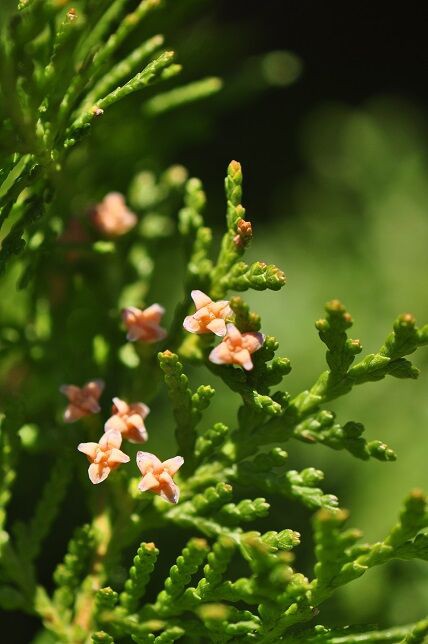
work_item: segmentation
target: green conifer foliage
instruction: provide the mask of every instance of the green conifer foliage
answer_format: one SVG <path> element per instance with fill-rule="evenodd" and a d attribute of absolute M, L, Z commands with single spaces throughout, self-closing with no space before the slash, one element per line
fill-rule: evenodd
<path fill-rule="evenodd" d="M 381 440 L 366 440 L 362 423 L 352 420 L 339 421 L 329 407 L 336 398 L 351 394 L 354 387 L 389 377 L 415 379 L 419 372 L 407 357 L 428 343 L 428 324 L 419 328 L 411 314 L 400 315 L 378 352 L 364 355 L 361 341 L 348 336 L 353 319 L 342 303 L 332 299 L 315 327 L 326 350 L 326 368 L 309 388 L 294 395 L 283 384 L 292 366 L 279 351 L 279 344 L 263 325 L 263 310 L 254 313 L 236 291 L 280 291 L 287 282 L 281 268 L 263 261 L 246 263 L 244 256 L 251 241 L 258 242 L 243 205 L 241 164 L 231 161 L 226 176 L 226 229 L 215 253 L 215 236 L 204 220 L 205 195 L 202 182 L 175 165 L 158 178 L 141 172 L 130 184 L 131 206 L 147 215 L 123 246 L 112 240 L 82 242 L 86 260 L 102 268 L 97 288 L 112 295 L 100 314 L 98 329 L 79 356 L 101 371 L 109 388 L 138 390 L 143 381 L 152 406 L 160 395 L 174 417 L 167 431 L 174 438 L 181 464 L 173 457 L 143 470 L 152 456 L 143 445 L 136 459 L 142 476 L 138 476 L 133 448 L 124 442 L 109 450 L 108 479 L 93 487 L 87 479 L 77 447 L 88 456 L 103 428 L 94 415 L 82 418 L 79 430 L 35 426 L 22 423 L 16 408 L 6 409 L 0 430 L 0 607 L 38 616 L 47 641 L 73 644 L 127 642 L 232 642 L 338 644 L 365 642 L 422 643 L 428 634 L 428 619 L 393 629 L 323 626 L 323 604 L 341 587 L 364 575 L 370 569 L 395 559 L 428 561 L 428 514 L 426 497 L 419 489 L 409 493 L 396 525 L 376 543 L 361 543 L 361 531 L 348 526 L 349 514 L 334 495 L 323 490 L 324 473 L 316 468 L 292 469 L 288 460 L 296 440 L 347 452 L 361 460 L 395 461 L 396 453 Z M 0 250 L 0 271 L 7 270 L 14 256 L 23 254 L 25 269 L 21 287 L 38 278 L 49 251 L 64 253 L 51 222 L 51 203 L 69 151 L 91 132 L 106 109 L 129 94 L 165 80 L 178 72 L 173 51 L 162 51 L 163 36 L 153 35 L 117 61 L 132 30 L 160 5 L 159 0 L 141 0 L 130 13 L 128 1 L 114 0 L 105 8 L 93 0 L 80 1 L 76 9 L 55 1 L 23 0 L 3 30 L 0 47 L 1 137 L 0 223 L 8 228 Z M 117 311 L 135 295 L 146 301 L 157 267 L 156 243 L 174 236 L 184 264 L 182 297 L 168 327 L 155 343 L 126 344 Z M 66 326 L 71 335 L 74 322 L 46 303 L 44 294 L 35 297 L 33 326 L 1 331 L 7 354 L 18 347 L 46 372 L 58 360 L 58 349 L 53 337 Z M 82 502 L 91 520 L 77 528 L 53 574 L 53 586 L 44 587 L 38 579 L 38 561 L 60 518 L 71 486 L 82 486 Z M 30 519 L 14 523 L 8 514 L 16 479 L 39 454 L 55 455 Z M 192 292 L 202 291 L 212 305 L 223 299 L 230 308 L 226 340 L 211 333 L 187 333 L 182 320 L 193 315 Z M 163 112 L 216 91 L 220 83 L 210 79 L 150 97 L 143 114 Z M 251 354 L 252 364 L 212 359 L 219 343 L 231 338 L 230 324 L 241 338 L 255 338 L 260 345 Z M 192 386 L 194 369 L 227 386 L 236 396 L 236 421 L 229 427 L 222 422 L 221 400 L 211 384 Z M 287 508 L 298 502 L 312 515 L 313 535 L 299 534 L 289 523 Z M 299 544 L 314 541 L 314 568 L 309 574 L 300 571 Z M 270 511 L 275 497 L 282 503 L 281 526 L 270 531 Z M 155 532 L 170 535 L 175 551 L 149 541 Z M 119 277 L 113 287 L 106 274 L 115 261 Z M 219 416 L 213 424 L 204 415 L 209 405 Z M 73 270 L 66 264 L 61 277 Z M 70 348 L 65 342 L 63 361 Z"/>

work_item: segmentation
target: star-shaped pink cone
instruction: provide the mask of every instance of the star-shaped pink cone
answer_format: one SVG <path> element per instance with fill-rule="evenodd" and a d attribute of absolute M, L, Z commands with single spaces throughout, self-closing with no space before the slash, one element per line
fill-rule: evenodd
<path fill-rule="evenodd" d="M 251 354 L 261 348 L 264 342 L 264 335 L 260 333 L 247 332 L 242 334 L 233 324 L 229 323 L 227 326 L 227 334 L 221 343 L 210 352 L 209 360 L 216 364 L 235 364 L 240 366 L 247 370 L 253 369 L 253 364 Z"/>
<path fill-rule="evenodd" d="M 95 380 L 87 383 L 81 388 L 74 385 L 61 385 L 60 392 L 64 394 L 69 400 L 69 404 L 64 413 L 64 420 L 69 423 L 74 422 L 84 416 L 99 412 L 100 408 L 98 401 L 104 388 L 104 382 L 101 380 Z"/>
<path fill-rule="evenodd" d="M 224 336 L 226 333 L 226 324 L 225 320 L 231 317 L 233 313 L 228 301 L 221 301 L 215 302 L 208 296 L 200 290 L 192 290 L 191 295 L 196 307 L 196 312 L 192 315 L 187 316 L 183 323 L 184 328 L 189 332 L 198 334 L 213 333 L 219 336 Z"/>
<path fill-rule="evenodd" d="M 120 433 L 115 431 L 109 431 L 104 434 L 98 443 L 92 442 L 80 443 L 77 449 L 86 455 L 91 464 L 88 469 L 89 478 L 93 484 L 99 484 L 107 478 L 111 471 L 117 468 L 121 464 L 130 462 L 130 457 L 119 449 L 122 442 L 122 437 Z"/>
<path fill-rule="evenodd" d="M 97 229 L 107 236 L 112 237 L 120 236 L 126 233 L 135 226 L 138 220 L 136 215 L 127 208 L 124 196 L 117 192 L 112 192 L 107 194 L 101 202 L 94 208 L 93 215 L 93 222 Z"/>
<path fill-rule="evenodd" d="M 174 457 L 162 462 L 154 455 L 150 453 L 139 451 L 137 454 L 137 465 L 143 477 L 138 486 L 139 490 L 143 492 L 148 491 L 157 494 L 170 503 L 177 503 L 179 499 L 179 487 L 173 482 L 173 477 L 178 470 L 184 463 L 184 459 L 180 456 Z"/>
<path fill-rule="evenodd" d="M 140 340 L 144 342 L 151 343 L 157 342 L 165 338 L 167 334 L 166 330 L 160 326 L 160 322 L 165 312 L 163 307 L 156 303 L 143 310 L 135 307 L 125 308 L 122 313 L 123 320 L 128 332 L 126 337 L 130 341 L 136 341 Z"/>
<path fill-rule="evenodd" d="M 110 431 L 117 431 L 121 433 L 122 437 L 133 443 L 146 443 L 148 436 L 144 421 L 150 411 L 148 406 L 141 402 L 129 404 L 119 398 L 115 397 L 113 400 L 113 415 L 106 421 L 104 428 L 105 432 Z"/>

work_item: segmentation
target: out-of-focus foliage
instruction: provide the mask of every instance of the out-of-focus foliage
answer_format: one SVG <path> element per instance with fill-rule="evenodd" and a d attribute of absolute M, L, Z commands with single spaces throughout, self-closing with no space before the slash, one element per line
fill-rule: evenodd
<path fill-rule="evenodd" d="M 21 253 L 28 245 L 36 254 L 49 251 L 58 226 L 63 226 L 63 217 L 51 223 L 55 212 L 55 196 L 59 189 L 63 167 L 71 148 L 75 147 L 107 109 L 130 94 L 177 75 L 182 67 L 174 63 L 174 51 L 160 51 L 165 39 L 160 34 L 142 41 L 115 63 L 115 57 L 134 30 L 161 4 L 160 0 L 142 0 L 129 12 L 129 4 L 123 0 L 116 0 L 107 8 L 88 2 L 78 4 L 77 9 L 53 2 L 42 3 L 37 0 L 19 2 L 17 13 L 2 24 L 0 82 L 2 105 L 0 116 L 2 129 L 1 152 L 3 157 L 0 193 L 1 225 L 10 222 L 0 250 L 0 272 L 4 270 L 10 258 Z M 211 80 L 181 88 L 178 100 L 176 93 L 162 96 L 161 107 L 151 104 L 154 113 L 203 97 L 219 89 L 220 81 Z M 23 287 L 31 274 L 31 264 L 20 282 Z"/>
<path fill-rule="evenodd" d="M 90 77 L 79 98 L 83 104 L 61 136 L 61 115 L 39 94 L 28 92 L 29 83 L 50 77 L 52 64 L 61 61 L 62 27 L 56 32 L 56 17 L 70 9 L 60 3 L 44 4 L 50 18 L 32 40 L 4 40 L 3 77 L 13 90 L 2 97 L 22 102 L 40 149 L 8 150 L 2 212 L 21 253 L 1 278 L 0 370 L 3 409 L 0 514 L 2 563 L 0 599 L 4 608 L 38 613 L 47 628 L 36 642 L 73 641 L 109 642 L 132 636 L 135 641 L 279 641 L 284 635 L 289 642 L 423 641 L 428 625 L 421 617 L 427 609 L 426 562 L 396 563 L 396 559 L 426 559 L 426 507 L 419 491 L 409 496 L 398 525 L 394 516 L 409 488 L 427 484 L 423 429 L 427 424 L 426 375 L 414 384 L 397 379 L 417 376 L 405 356 L 427 340 L 426 326 L 416 329 L 412 315 L 400 316 L 386 342 L 383 333 L 400 311 L 410 310 L 424 321 L 428 312 L 421 284 L 426 271 L 426 149 L 421 122 L 397 103 L 377 102 L 357 112 L 330 105 L 306 124 L 301 147 L 308 171 L 284 193 L 282 186 L 263 185 L 267 210 L 291 215 L 286 223 L 255 224 L 255 250 L 235 241 L 243 215 L 240 164 L 230 164 L 227 180 L 227 230 L 216 259 L 211 249 L 212 235 L 204 221 L 205 197 L 201 184 L 178 165 L 162 168 L 184 141 L 207 138 L 216 113 L 251 99 L 269 86 L 293 83 L 302 68 L 299 60 L 287 52 L 273 52 L 238 67 L 232 56 L 227 61 L 226 85 L 213 108 L 194 120 L 186 111 L 191 101 L 209 96 L 222 86 L 217 77 L 205 78 L 204 57 L 191 55 L 200 38 L 208 51 L 217 34 L 202 30 L 176 47 L 194 73 L 180 85 L 152 89 L 98 115 L 91 107 L 107 108 L 123 91 L 97 104 L 137 59 L 163 43 L 158 31 L 170 33 L 203 10 L 203 3 L 183 2 L 147 19 L 110 59 L 106 75 Z M 95 417 L 65 428 L 57 387 L 64 382 L 82 383 L 96 376 L 106 378 L 105 402 L 116 396 L 150 402 L 150 450 L 167 459 L 176 443 L 185 459 L 181 480 L 182 500 L 176 508 L 138 493 L 132 472 L 119 470 L 100 488 L 90 489 L 76 443 L 98 437 L 103 425 Z M 285 280 L 276 265 L 286 264 L 289 294 L 247 291 L 248 301 L 262 314 L 263 330 L 278 337 L 291 359 L 275 356 L 279 343 L 270 335 L 255 359 L 254 373 L 209 364 L 207 343 L 183 334 L 181 323 L 189 308 L 189 289 L 201 288 L 222 299 L 232 291 L 279 289 Z M 151 346 L 126 343 L 119 316 L 121 307 L 155 301 L 166 304 L 169 335 L 158 360 Z M 140 220 L 135 231 L 117 240 L 104 239 L 91 223 L 91 208 L 111 189 L 121 189 Z M 365 359 L 358 340 L 346 339 L 351 317 L 337 300 L 331 301 L 316 328 L 327 348 L 327 372 L 312 321 L 320 316 L 320 301 L 341 297 L 356 314 Z M 239 297 L 231 298 L 236 323 L 242 331 L 259 330 L 261 321 Z M 320 488 L 323 467 L 327 474 L 325 488 L 341 490 L 340 502 L 352 508 L 353 522 L 362 525 L 372 545 L 360 544 L 360 532 L 344 526 L 348 514 L 337 508 L 337 498 Z M 89 50 L 103 23 L 88 11 L 75 52 Z M 21 4 L 23 19 L 12 28 L 27 29 L 42 4 L 36 1 Z M 414 624 L 382 631 L 341 628 L 346 623 Z M 25 148 L 28 123 L 17 120 L 5 126 Z M 33 221 L 34 199 L 49 197 L 46 217 Z M 158 3 L 115 2 L 105 15 Z M 66 69 L 57 88 L 78 85 L 82 77 Z M 90 138 L 72 141 L 73 134 L 95 117 Z M 312 522 L 316 550 L 313 554 L 307 512 L 320 509 Z M 222 57 L 232 48 L 230 34 L 224 34 Z M 31 186 L 19 183 L 29 163 Z M 18 80 L 13 87 L 14 76 L 5 62 L 15 61 Z M 289 393 L 276 390 L 286 374 Z M 116 16 L 111 26 L 129 33 Z M 208 203 L 207 219 L 220 220 Z M 77 14 L 90 6 L 76 2 Z M 67 14 L 67 27 L 79 24 Z M 51 120 L 58 128 L 50 141 Z M 25 50 L 22 64 L 14 56 Z M 214 385 L 218 393 L 209 407 Z"/>
<path fill-rule="evenodd" d="M 306 171 L 285 190 L 279 186 L 272 198 L 272 209 L 277 215 L 264 242 L 278 262 L 284 256 L 289 284 L 285 303 L 271 298 L 265 316 L 293 362 L 300 365 L 289 377 L 295 391 L 316 375 L 322 358 L 306 315 L 309 310 L 313 319 L 318 314 L 319 302 L 333 294 L 344 298 L 357 316 L 356 334 L 371 351 L 382 341 L 382 326 L 400 310 L 411 311 L 424 320 L 428 313 L 427 299 L 420 296 L 428 266 L 425 244 L 428 234 L 427 190 L 428 154 L 427 124 L 423 114 L 408 103 L 390 97 L 371 101 L 357 110 L 335 104 L 327 104 L 307 117 L 300 138 Z M 337 413 L 363 421 L 368 435 L 375 438 L 378 428 L 385 428 L 384 437 L 399 455 L 392 467 L 367 466 L 364 477 L 354 460 L 314 448 L 312 461 L 330 473 L 328 479 L 342 490 L 341 495 L 366 533 L 374 537 L 386 529 L 393 517 L 395 500 L 404 494 L 408 483 L 425 488 L 428 483 L 425 446 L 428 417 L 426 358 L 421 354 L 418 364 L 423 368 L 420 379 L 403 392 L 403 384 L 391 379 L 356 391 L 354 396 L 344 398 L 335 405 Z M 411 575 L 398 566 L 388 566 L 378 575 L 365 578 L 348 591 L 331 609 L 334 616 L 339 610 L 347 621 L 357 610 L 362 621 L 375 622 L 381 615 L 395 623 L 417 616 L 428 604 L 428 596 L 424 570 L 416 566 Z M 308 460 L 302 448 L 296 456 L 297 465 L 304 466 Z M 279 214 L 288 210 L 290 218 L 282 224 Z M 251 296 L 252 305 L 260 307 L 257 296 Z M 369 592 L 372 601 L 364 601 Z M 396 592 L 389 592 L 392 583 Z"/>

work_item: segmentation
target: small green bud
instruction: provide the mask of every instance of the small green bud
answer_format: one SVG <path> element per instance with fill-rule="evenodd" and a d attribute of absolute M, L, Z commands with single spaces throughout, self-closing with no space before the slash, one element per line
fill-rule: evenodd
<path fill-rule="evenodd" d="M 92 642 L 95 644 L 114 644 L 114 640 L 113 639 L 109 634 L 103 631 L 99 631 L 97 632 L 92 634 Z"/>
<path fill-rule="evenodd" d="M 226 191 L 226 195 L 228 200 L 234 206 L 241 204 L 242 196 L 242 179 L 243 179 L 241 166 L 239 162 L 235 161 L 231 161 L 228 167 L 226 181 L 225 180 Z"/>
<path fill-rule="evenodd" d="M 30 451 L 36 449 L 40 434 L 40 430 L 38 426 L 34 424 L 27 424 L 22 426 L 18 433 L 20 437 L 22 444 L 24 448 Z"/>
<path fill-rule="evenodd" d="M 96 242 L 92 245 L 92 247 L 95 253 L 102 254 L 107 254 L 114 253 L 116 249 L 115 250 L 115 246 L 114 242 L 101 240 Z"/>

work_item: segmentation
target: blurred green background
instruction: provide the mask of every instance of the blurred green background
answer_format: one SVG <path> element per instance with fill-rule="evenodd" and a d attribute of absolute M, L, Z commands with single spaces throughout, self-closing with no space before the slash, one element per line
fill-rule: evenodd
<path fill-rule="evenodd" d="M 327 299 L 340 298 L 356 319 L 352 336 L 360 338 L 367 353 L 380 347 L 397 314 L 410 311 L 423 323 L 428 320 L 427 276 L 428 272 L 428 136 L 425 109 L 426 91 L 422 84 L 424 60 L 417 16 L 358 7 L 316 7 L 312 2 L 265 2 L 181 0 L 147 21 L 134 38 L 136 42 L 158 31 L 166 33 L 166 42 L 176 48 L 185 72 L 171 86 L 214 74 L 225 81 L 220 93 L 188 106 L 148 117 L 149 94 L 132 96 L 107 112 L 88 140 L 69 159 L 55 207 L 64 218 L 85 217 L 85 210 L 112 189 L 127 193 L 135 173 L 144 172 L 146 202 L 139 212 L 152 215 L 157 206 L 151 181 L 171 164 L 182 164 L 203 181 L 208 195 L 207 220 L 220 235 L 224 216 L 223 179 L 227 163 L 235 157 L 244 168 L 244 203 L 255 230 L 250 257 L 276 263 L 287 273 L 288 285 L 281 293 L 250 293 L 246 299 L 262 316 L 264 331 L 277 337 L 294 368 L 285 385 L 292 394 L 310 386 L 324 366 L 324 350 L 313 325 Z M 94 375 L 93 335 L 124 341 L 114 307 L 120 292 L 125 300 L 132 295 L 121 292 L 120 281 L 127 276 L 111 254 L 98 256 L 98 264 L 43 258 L 34 288 L 43 295 L 34 311 L 28 306 L 31 291 L 10 296 L 19 267 L 3 280 L 1 322 L 10 335 L 30 315 L 34 336 L 57 337 L 50 354 L 40 361 L 33 346 L 31 362 L 10 351 L 0 367 L 4 404 L 21 396 L 23 422 L 36 424 L 39 432 L 74 432 L 74 427 L 58 426 L 63 403 L 56 389 L 63 382 L 80 382 Z M 397 463 L 359 462 L 347 454 L 293 443 L 287 445 L 291 467 L 317 466 L 326 472 L 325 491 L 337 494 L 342 505 L 352 511 L 352 524 L 362 528 L 368 540 L 380 539 L 396 517 L 402 499 L 413 486 L 428 489 L 428 353 L 421 351 L 416 363 L 423 371 L 418 381 L 389 380 L 366 385 L 332 406 L 340 421 L 355 420 L 365 423 L 367 438 L 384 440 L 399 453 Z M 376 569 L 338 594 L 322 614 L 323 623 L 358 623 L 401 624 L 420 618 L 428 608 L 427 566 L 405 562 Z M 140 296 L 166 304 L 168 320 L 181 294 L 180 253 L 173 236 L 152 243 L 159 262 L 151 291 Z M 273 520 L 277 525 L 302 530 L 301 567 L 309 573 L 312 560 L 307 511 L 278 499 L 273 504 Z M 49 452 L 29 457 L 34 484 L 31 490 L 18 479 L 11 518 L 27 518 L 42 483 L 41 469 L 53 459 Z M 162 394 L 147 421 L 152 451 L 168 457 L 172 444 L 172 418 Z M 148 375 L 135 376 L 139 366 L 122 355 L 123 372 L 107 372 L 108 392 L 144 398 Z M 51 550 L 41 561 L 41 577 L 46 583 L 75 522 L 85 519 L 85 510 L 74 506 L 71 493 L 69 510 L 58 526 Z M 238 399 L 216 381 L 217 401 L 208 412 L 206 422 L 221 420 L 232 425 Z M 43 307 L 57 293 L 55 327 L 48 329 Z M 30 641 L 35 625 L 23 619 L 13 641 Z M 214 382 L 209 374 L 198 371 L 191 375 L 195 382 Z M 60 290 L 73 281 L 65 303 Z M 103 352 L 102 337 L 95 351 Z"/>

